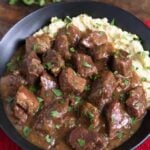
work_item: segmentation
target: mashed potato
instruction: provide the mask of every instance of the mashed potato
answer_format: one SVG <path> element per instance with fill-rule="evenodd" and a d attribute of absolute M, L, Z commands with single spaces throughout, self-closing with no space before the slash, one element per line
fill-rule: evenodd
<path fill-rule="evenodd" d="M 128 52 L 133 61 L 133 68 L 141 78 L 142 83 L 145 90 L 148 103 L 148 106 L 150 106 L 150 62 L 149 51 L 144 51 L 144 49 L 137 35 L 124 31 L 118 27 L 109 23 L 107 18 L 92 18 L 92 17 L 85 14 L 81 14 L 81 15 L 72 18 L 72 19 L 68 17 L 66 19 L 69 21 L 69 24 L 73 24 L 73 25 L 78 27 L 81 31 L 86 31 L 86 29 L 88 29 L 98 31 L 103 31 L 107 34 L 108 38 L 109 41 L 113 43 L 116 50 L 121 49 L 122 49 Z M 48 33 L 50 37 L 54 37 L 59 29 L 67 25 L 68 23 L 68 22 L 65 20 L 60 19 L 54 16 L 51 20 L 51 24 L 50 24 L 39 30 L 39 31 L 34 34 L 34 36 L 43 34 L 44 33 Z"/>

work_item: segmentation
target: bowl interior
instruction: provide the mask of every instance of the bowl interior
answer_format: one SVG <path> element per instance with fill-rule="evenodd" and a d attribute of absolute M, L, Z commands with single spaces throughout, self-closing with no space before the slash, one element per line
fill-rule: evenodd
<path fill-rule="evenodd" d="M 63 18 L 68 15 L 72 17 L 84 13 L 96 18 L 102 17 L 106 17 L 111 21 L 115 17 L 116 25 L 129 32 L 137 34 L 142 40 L 144 48 L 150 50 L 150 30 L 144 26 L 144 24 L 139 20 L 133 16 L 129 13 L 126 12 L 119 8 L 113 6 L 98 2 L 89 2 L 83 1 L 85 2 L 76 2 L 64 3 L 52 4 L 32 13 L 23 19 L 14 26 L 11 29 L 4 37 L 0 43 L 0 52 L 1 50 L 0 59 L 0 76 L 4 73 L 5 69 L 7 63 L 18 46 L 24 43 L 24 40 L 33 33 L 43 26 L 48 23 L 51 17 L 56 16 L 62 18 Z M 0 100 L 0 117 L 1 115 L 0 124 L 1 128 L 6 132 L 8 136 L 24 149 L 30 149 L 34 150 L 35 149 L 37 150 L 38 148 L 25 140 L 25 139 L 21 137 L 13 127 L 9 121 L 3 109 L 2 100 Z M 142 124 L 140 128 L 137 133 L 133 136 L 129 140 L 119 147 L 117 149 L 121 150 L 125 150 L 130 149 L 135 146 L 140 142 L 148 135 L 150 131 L 150 127 L 148 123 L 150 122 L 150 113 L 148 112 L 144 119 Z"/>

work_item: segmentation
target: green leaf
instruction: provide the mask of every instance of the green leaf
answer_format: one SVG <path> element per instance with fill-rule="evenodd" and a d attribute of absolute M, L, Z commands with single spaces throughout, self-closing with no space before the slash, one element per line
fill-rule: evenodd
<path fill-rule="evenodd" d="M 76 103 L 77 104 L 81 102 L 81 97 L 79 96 L 74 96 Z"/>
<path fill-rule="evenodd" d="M 120 140 L 123 138 L 124 134 L 123 132 L 119 132 L 118 131 L 117 136 Z"/>
<path fill-rule="evenodd" d="M 126 86 L 130 85 L 128 84 L 130 83 L 128 79 L 124 79 L 123 81 Z"/>
<path fill-rule="evenodd" d="M 68 106 L 68 112 L 71 112 L 73 109 L 71 106 Z"/>
<path fill-rule="evenodd" d="M 41 103 L 44 101 L 41 97 L 37 97 L 38 102 Z"/>
<path fill-rule="evenodd" d="M 64 20 L 65 23 L 67 24 L 71 23 L 72 19 L 68 16 L 66 16 Z"/>
<path fill-rule="evenodd" d="M 10 61 L 9 64 L 8 62 L 6 66 L 8 71 L 12 71 L 13 65 L 12 61 L 11 63 Z"/>
<path fill-rule="evenodd" d="M 55 89 L 57 88 L 53 89 L 52 88 L 53 93 L 58 97 L 63 95 L 63 94 L 60 89 Z"/>
<path fill-rule="evenodd" d="M 84 67 L 91 68 L 92 66 L 92 65 L 85 61 L 84 60 L 83 65 Z"/>
<path fill-rule="evenodd" d="M 87 117 L 92 121 L 94 117 L 94 114 L 91 112 L 86 112 Z"/>
<path fill-rule="evenodd" d="M 90 85 L 86 85 L 85 87 L 85 91 L 90 91 L 91 89 Z"/>
<path fill-rule="evenodd" d="M 17 56 L 16 59 L 17 63 L 18 62 L 21 60 L 21 56 Z"/>
<path fill-rule="evenodd" d="M 52 137 L 48 135 L 45 136 L 45 141 L 49 144 L 53 144 L 55 141 L 56 140 Z"/>
<path fill-rule="evenodd" d="M 137 120 L 137 118 L 135 117 L 131 117 L 131 123 L 132 125 L 136 124 Z"/>
<path fill-rule="evenodd" d="M 33 46 L 33 50 L 36 51 L 38 50 L 38 44 L 36 42 Z"/>
<path fill-rule="evenodd" d="M 55 118 L 59 116 L 59 112 L 57 111 L 51 111 L 51 116 Z"/>
<path fill-rule="evenodd" d="M 30 91 L 34 93 L 35 93 L 39 90 L 38 89 L 35 85 L 31 85 L 29 88 Z"/>
<path fill-rule="evenodd" d="M 75 52 L 75 48 L 73 47 L 72 46 L 69 50 L 71 51 L 69 52 Z"/>
<path fill-rule="evenodd" d="M 94 129 L 94 125 L 92 124 L 87 128 L 90 130 Z"/>
<path fill-rule="evenodd" d="M 121 102 L 125 102 L 126 98 L 126 94 L 122 93 L 121 92 L 120 97 Z"/>
<path fill-rule="evenodd" d="M 146 77 L 142 77 L 141 80 L 142 82 L 146 82 L 147 80 L 147 78 Z"/>
<path fill-rule="evenodd" d="M 110 24 L 113 25 L 115 25 L 115 18 L 113 18 Z"/>
<path fill-rule="evenodd" d="M 26 138 L 28 136 L 31 130 L 28 126 L 24 126 L 23 129 L 23 134 Z"/>
<path fill-rule="evenodd" d="M 78 139 L 77 140 L 77 141 L 80 146 L 80 147 L 84 147 L 85 143 L 85 140 L 81 138 L 80 138 Z"/>
<path fill-rule="evenodd" d="M 16 4 L 18 1 L 19 0 L 9 0 L 9 4 L 12 5 Z"/>
<path fill-rule="evenodd" d="M 48 63 L 44 63 L 44 68 L 48 70 L 50 70 L 52 67 L 52 63 L 50 62 L 46 62 Z"/>
<path fill-rule="evenodd" d="M 61 127 L 61 125 L 57 124 L 55 126 L 56 129 L 60 129 Z"/>
<path fill-rule="evenodd" d="M 26 5 L 30 5 L 34 4 L 34 0 L 22 0 Z"/>

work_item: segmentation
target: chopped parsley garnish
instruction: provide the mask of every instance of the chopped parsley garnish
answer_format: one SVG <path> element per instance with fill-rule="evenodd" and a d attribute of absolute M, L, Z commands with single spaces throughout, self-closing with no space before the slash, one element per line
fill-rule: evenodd
<path fill-rule="evenodd" d="M 12 71 L 13 65 L 12 61 L 11 63 L 10 61 L 9 64 L 8 62 L 6 66 L 8 71 Z"/>
<path fill-rule="evenodd" d="M 17 63 L 18 62 L 21 60 L 21 56 L 17 56 L 16 59 Z"/>
<path fill-rule="evenodd" d="M 129 80 L 128 79 L 124 79 L 123 81 L 126 86 L 130 85 L 129 84 Z"/>
<path fill-rule="evenodd" d="M 85 91 L 90 91 L 91 89 L 90 85 L 86 85 L 85 87 Z"/>
<path fill-rule="evenodd" d="M 13 102 L 14 98 L 13 97 L 9 97 L 7 98 L 6 99 L 7 103 L 9 103 Z"/>
<path fill-rule="evenodd" d="M 74 96 L 76 103 L 77 104 L 81 102 L 81 97 L 77 96 Z"/>
<path fill-rule="evenodd" d="M 120 95 L 120 100 L 121 102 L 125 102 L 126 98 L 126 94 L 122 93 Z"/>
<path fill-rule="evenodd" d="M 39 90 L 38 89 L 35 85 L 31 85 L 29 88 L 30 91 L 34 93 L 35 93 Z"/>
<path fill-rule="evenodd" d="M 80 146 L 80 147 L 84 147 L 85 143 L 85 140 L 81 138 L 80 138 L 78 139 L 77 140 L 77 141 Z"/>
<path fill-rule="evenodd" d="M 147 78 L 146 77 L 142 77 L 141 80 L 143 82 L 147 81 Z"/>
<path fill-rule="evenodd" d="M 83 65 L 84 67 L 91 68 L 92 66 L 92 65 L 85 61 L 84 60 Z"/>
<path fill-rule="evenodd" d="M 100 75 L 93 75 L 93 76 L 89 78 L 94 81 L 99 77 L 99 76 Z"/>
<path fill-rule="evenodd" d="M 59 116 L 59 112 L 57 111 L 51 111 L 51 113 L 50 113 L 53 118 L 54 116 L 54 118 Z"/>
<path fill-rule="evenodd" d="M 94 125 L 92 124 L 87 128 L 90 130 L 94 129 Z"/>
<path fill-rule="evenodd" d="M 119 138 L 121 140 L 123 138 L 124 134 L 123 132 L 118 132 L 117 134 L 117 138 Z"/>
<path fill-rule="evenodd" d="M 72 108 L 74 107 L 68 106 L 68 112 L 70 112 L 74 109 Z"/>
<path fill-rule="evenodd" d="M 66 16 L 64 20 L 65 23 L 67 24 L 71 23 L 72 19 L 68 16 Z"/>
<path fill-rule="evenodd" d="M 137 118 L 135 117 L 131 117 L 131 124 L 133 125 L 137 122 Z"/>
<path fill-rule="evenodd" d="M 33 46 L 33 50 L 36 51 L 38 50 L 38 44 L 36 42 Z"/>
<path fill-rule="evenodd" d="M 61 125 L 57 124 L 55 126 L 56 129 L 60 129 L 61 127 Z"/>
<path fill-rule="evenodd" d="M 110 24 L 113 25 L 115 25 L 115 18 L 113 18 Z"/>
<path fill-rule="evenodd" d="M 45 141 L 49 144 L 53 145 L 55 141 L 56 140 L 52 137 L 48 135 L 45 136 Z"/>
<path fill-rule="evenodd" d="M 52 67 L 52 63 L 50 62 L 46 62 L 48 63 L 44 63 L 44 68 L 48 70 L 50 70 Z"/>
<path fill-rule="evenodd" d="M 41 97 L 37 97 L 38 102 L 41 103 L 44 101 Z"/>
<path fill-rule="evenodd" d="M 23 129 L 23 134 L 26 138 L 28 136 L 31 130 L 28 126 L 24 126 Z"/>
<path fill-rule="evenodd" d="M 60 89 L 55 89 L 57 88 L 53 89 L 52 90 L 56 97 L 57 96 L 58 97 L 63 95 L 63 94 Z"/>
<path fill-rule="evenodd" d="M 90 112 L 86 112 L 87 117 L 92 121 L 94 117 L 94 114 Z"/>
<path fill-rule="evenodd" d="M 75 48 L 73 47 L 72 46 L 69 50 L 71 51 L 69 52 L 75 52 Z"/>

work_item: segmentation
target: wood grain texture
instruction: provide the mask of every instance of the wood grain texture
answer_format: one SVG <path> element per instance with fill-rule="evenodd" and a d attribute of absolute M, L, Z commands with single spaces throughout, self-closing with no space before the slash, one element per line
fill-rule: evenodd
<path fill-rule="evenodd" d="M 9 30 L 12 25 L 13 25 L 18 21 L 31 12 L 39 8 L 38 6 L 26 6 L 22 4 L 17 4 L 19 5 L 13 6 L 9 5 L 5 0 L 0 0 L 0 39 L 2 38 L 5 33 Z M 102 2 L 103 2 L 117 6 L 122 8 L 130 12 L 134 15 L 138 17 L 139 19 L 143 20 L 150 19 L 150 0 L 96 0 Z M 72 0 L 67 0 L 70 1 Z"/>

